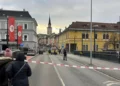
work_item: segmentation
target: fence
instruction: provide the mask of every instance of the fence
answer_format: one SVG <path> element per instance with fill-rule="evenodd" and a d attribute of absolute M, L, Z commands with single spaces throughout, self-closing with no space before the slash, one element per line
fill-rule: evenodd
<path fill-rule="evenodd" d="M 92 52 L 92 54 L 93 58 L 97 58 L 110 61 L 116 62 L 120 62 L 120 58 L 119 59 L 118 56 L 119 55 L 115 52 L 94 52 L 96 53 Z M 74 51 L 75 56 L 76 55 L 80 55 L 90 57 L 90 52 L 88 51 Z M 120 57 L 120 55 L 119 56 Z"/>

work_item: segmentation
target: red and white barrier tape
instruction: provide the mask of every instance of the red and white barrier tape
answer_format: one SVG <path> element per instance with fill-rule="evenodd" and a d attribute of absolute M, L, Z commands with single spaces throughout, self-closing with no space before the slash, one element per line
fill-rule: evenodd
<path fill-rule="evenodd" d="M 118 68 L 112 67 L 114 68 L 110 67 L 100 67 L 86 66 L 81 66 L 73 65 L 59 64 L 47 62 L 33 61 L 29 61 L 31 60 L 27 61 L 27 62 L 39 64 L 45 64 L 58 66 L 67 67 L 79 68 L 84 69 L 92 69 L 105 70 L 120 70 L 120 68 Z"/>

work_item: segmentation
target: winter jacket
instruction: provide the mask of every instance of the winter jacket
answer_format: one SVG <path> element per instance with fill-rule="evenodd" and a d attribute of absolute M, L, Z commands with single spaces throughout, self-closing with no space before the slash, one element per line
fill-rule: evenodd
<path fill-rule="evenodd" d="M 14 75 L 15 77 L 15 75 L 20 69 L 24 64 L 25 62 L 24 61 L 26 57 L 25 58 L 24 53 L 20 53 L 22 52 L 18 53 L 17 58 L 16 56 L 16 61 L 12 61 L 7 68 L 6 71 L 7 74 L 9 79 L 12 79 L 14 77 L 14 78 L 12 81 L 13 86 L 29 86 L 29 84 L 28 77 L 31 76 L 31 69 L 29 65 L 28 64 L 27 62 L 23 68 L 15 78 Z"/>

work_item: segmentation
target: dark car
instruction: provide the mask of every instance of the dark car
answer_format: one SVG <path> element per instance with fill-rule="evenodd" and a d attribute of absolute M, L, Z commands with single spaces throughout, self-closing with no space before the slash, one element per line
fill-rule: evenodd
<path fill-rule="evenodd" d="M 40 53 L 38 54 L 43 54 L 44 51 L 42 50 L 37 51 Z"/>

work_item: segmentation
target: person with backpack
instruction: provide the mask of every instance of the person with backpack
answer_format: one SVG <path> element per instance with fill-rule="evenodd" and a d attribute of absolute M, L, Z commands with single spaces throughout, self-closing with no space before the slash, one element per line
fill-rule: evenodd
<path fill-rule="evenodd" d="M 6 71 L 8 78 L 8 86 L 29 86 L 28 76 L 29 77 L 30 77 L 32 73 L 31 70 L 31 69 L 27 62 L 24 62 L 24 61 L 26 58 L 23 52 L 19 52 L 16 57 L 16 60 L 12 61 L 8 66 L 6 69 Z"/>

